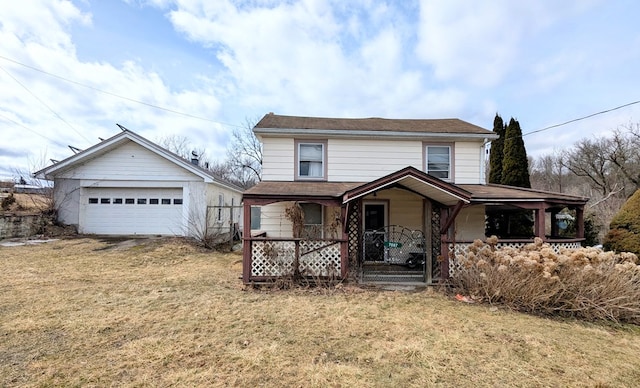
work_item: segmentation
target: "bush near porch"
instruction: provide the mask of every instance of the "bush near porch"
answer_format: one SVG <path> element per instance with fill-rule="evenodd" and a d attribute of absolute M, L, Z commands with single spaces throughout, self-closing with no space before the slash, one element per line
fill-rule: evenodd
<path fill-rule="evenodd" d="M 607 321 L 633 323 L 640 326 L 640 267 L 637 256 L 632 253 L 605 252 L 596 248 L 564 249 L 558 255 L 550 245 L 537 238 L 531 243 L 519 248 L 504 247 L 496 250 L 497 239 L 494 235 L 485 242 L 475 240 L 467 255 L 456 255 L 461 268 L 452 274 L 451 283 L 460 294 L 469 295 L 471 299 L 493 304 L 502 304 L 519 311 L 538 314 L 574 317 L 591 321 Z"/>

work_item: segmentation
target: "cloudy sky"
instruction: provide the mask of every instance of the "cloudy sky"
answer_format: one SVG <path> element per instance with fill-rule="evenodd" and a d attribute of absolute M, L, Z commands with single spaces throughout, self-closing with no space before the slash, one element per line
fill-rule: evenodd
<path fill-rule="evenodd" d="M 506 119 L 516 117 L 526 133 L 640 100 L 640 3 L 634 0 L 550 0 L 528 1 L 496 0 L 477 1 L 461 0 L 386 1 L 368 0 L 212 0 L 73 0 L 24 0 L 0 2 L 0 178 L 16 178 L 16 172 L 41 168 L 51 159 L 62 159 L 72 154 L 69 145 L 83 149 L 119 132 L 116 122 L 155 142 L 170 135 L 183 136 L 206 150 L 211 159 L 223 156 L 231 132 L 269 112 L 288 115 L 344 117 L 425 118 L 457 117 L 490 130 L 496 111 Z M 534 157 L 568 147 L 582 137 L 601 136 L 622 125 L 640 122 L 640 104 L 632 104 L 621 109 L 525 137 L 527 152 Z"/>

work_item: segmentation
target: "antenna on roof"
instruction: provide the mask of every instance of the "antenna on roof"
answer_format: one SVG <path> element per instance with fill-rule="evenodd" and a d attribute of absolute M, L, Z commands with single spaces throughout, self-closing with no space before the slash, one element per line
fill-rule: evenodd
<path fill-rule="evenodd" d="M 122 125 L 121 125 L 117 123 L 115 124 L 123 131 L 128 131 L 128 129 Z"/>
<path fill-rule="evenodd" d="M 75 147 L 71 145 L 68 145 L 68 147 L 75 153 L 73 154 L 77 154 L 77 153 L 82 151 L 82 149 Z"/>

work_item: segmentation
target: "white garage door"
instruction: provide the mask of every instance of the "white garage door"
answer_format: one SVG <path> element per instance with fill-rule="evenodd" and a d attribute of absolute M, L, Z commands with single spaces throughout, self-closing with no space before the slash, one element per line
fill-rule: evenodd
<path fill-rule="evenodd" d="M 136 234 L 185 235 L 182 219 L 183 197 L 182 188 L 90 188 L 85 191 L 87 195 L 83 196 L 85 211 L 84 222 L 81 222 L 81 231 L 85 233 L 129 235 Z"/>

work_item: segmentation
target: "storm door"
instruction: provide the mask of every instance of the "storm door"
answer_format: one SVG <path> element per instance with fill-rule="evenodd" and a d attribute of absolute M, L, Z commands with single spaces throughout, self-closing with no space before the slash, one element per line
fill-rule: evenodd
<path fill-rule="evenodd" d="M 385 227 L 387 223 L 387 202 L 365 202 L 363 206 L 364 218 L 363 216 L 364 230 L 364 243 L 363 252 L 364 262 L 385 262 L 385 248 L 384 244 L 386 240 L 386 236 Z"/>

